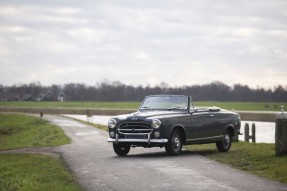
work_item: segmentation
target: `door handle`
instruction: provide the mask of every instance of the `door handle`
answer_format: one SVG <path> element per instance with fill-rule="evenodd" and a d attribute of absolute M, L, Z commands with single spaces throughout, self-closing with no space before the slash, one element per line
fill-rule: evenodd
<path fill-rule="evenodd" d="M 209 115 L 212 117 L 214 117 L 214 115 Z"/>

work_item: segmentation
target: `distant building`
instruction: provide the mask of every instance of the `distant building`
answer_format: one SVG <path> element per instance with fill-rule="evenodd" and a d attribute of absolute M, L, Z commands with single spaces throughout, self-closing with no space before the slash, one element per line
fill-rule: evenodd
<path fill-rule="evenodd" d="M 61 90 L 58 95 L 57 100 L 61 102 L 63 102 L 64 101 L 65 95 L 63 91 Z"/>
<path fill-rule="evenodd" d="M 52 99 L 52 94 L 51 90 L 49 90 L 47 91 L 42 93 L 35 99 L 38 101 L 51 101 Z"/>
<path fill-rule="evenodd" d="M 24 94 L 20 100 L 21 101 L 33 101 L 34 100 L 32 95 L 30 94 Z"/>

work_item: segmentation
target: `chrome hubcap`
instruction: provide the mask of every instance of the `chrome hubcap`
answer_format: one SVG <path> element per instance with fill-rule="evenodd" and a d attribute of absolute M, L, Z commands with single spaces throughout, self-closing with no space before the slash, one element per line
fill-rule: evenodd
<path fill-rule="evenodd" d="M 173 146 L 174 150 L 179 150 L 181 145 L 181 142 L 178 136 L 175 136 L 173 139 Z"/>
<path fill-rule="evenodd" d="M 230 136 L 229 135 L 225 135 L 224 140 L 224 145 L 226 149 L 229 145 L 230 143 Z"/>

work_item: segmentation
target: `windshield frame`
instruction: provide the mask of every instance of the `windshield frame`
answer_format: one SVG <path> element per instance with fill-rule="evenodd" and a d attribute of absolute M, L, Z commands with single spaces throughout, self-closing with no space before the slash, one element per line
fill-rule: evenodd
<path fill-rule="evenodd" d="M 146 96 L 142 102 L 138 110 L 141 111 L 155 111 L 153 110 L 162 111 L 189 111 L 190 109 L 190 103 L 191 99 L 190 96 L 180 95 L 149 95 L 151 96 Z M 148 108 L 143 108 L 143 105 L 147 99 L 151 98 L 149 97 L 182 97 L 186 98 L 187 104 L 186 102 L 187 106 L 187 107 L 183 109 L 174 107 L 175 108 L 150 108 L 146 107 Z"/>

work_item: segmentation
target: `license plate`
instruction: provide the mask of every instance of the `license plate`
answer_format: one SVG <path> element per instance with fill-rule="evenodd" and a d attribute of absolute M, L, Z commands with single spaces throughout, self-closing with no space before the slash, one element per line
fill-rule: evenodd
<path fill-rule="evenodd" d="M 128 139 L 143 139 L 146 137 L 143 135 L 125 135 L 125 138 Z"/>

